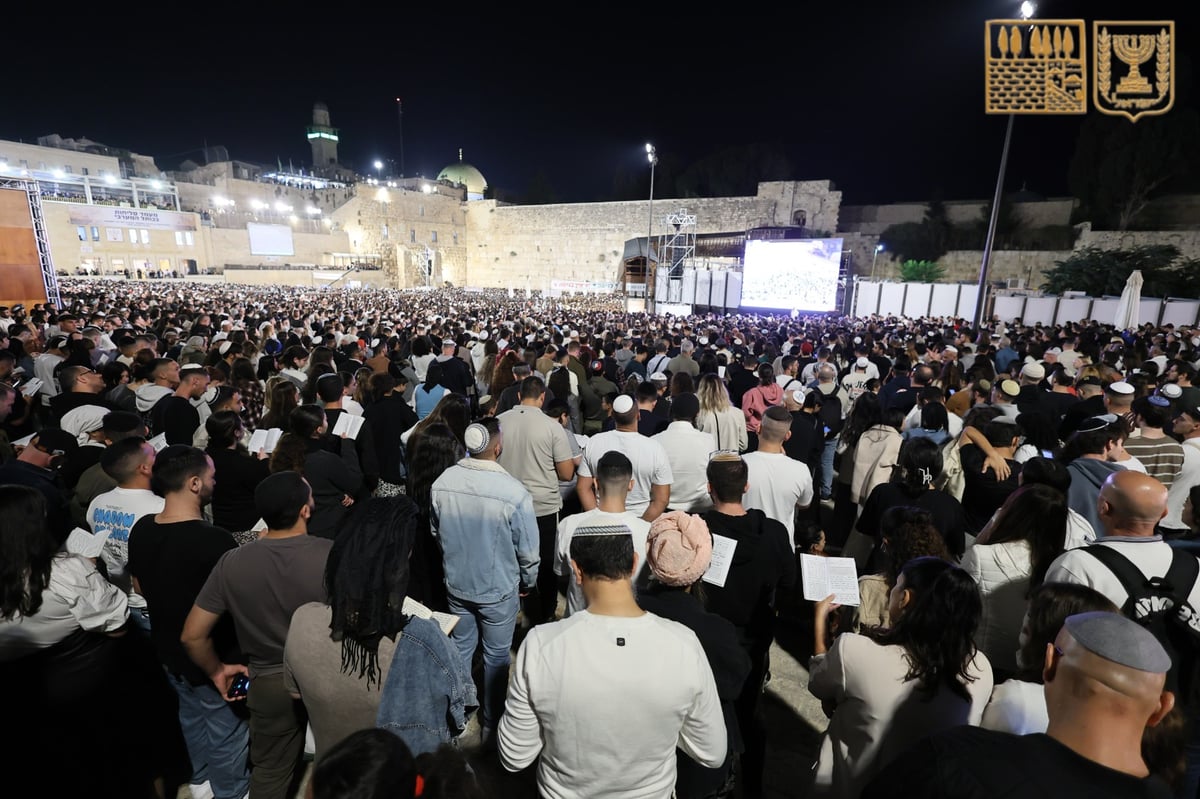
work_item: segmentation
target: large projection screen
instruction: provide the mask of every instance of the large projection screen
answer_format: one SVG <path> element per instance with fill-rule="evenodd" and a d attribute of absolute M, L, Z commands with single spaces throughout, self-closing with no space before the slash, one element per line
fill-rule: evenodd
<path fill-rule="evenodd" d="M 741 307 L 791 311 L 825 312 L 837 310 L 837 292 L 843 242 L 841 238 L 803 240 L 751 240 L 746 243 L 741 298 Z"/>
<path fill-rule="evenodd" d="M 250 251 L 254 255 L 277 256 L 293 256 L 295 252 L 291 228 L 286 225 L 271 225 L 255 223 L 247 223 L 247 230 L 249 235 Z"/>

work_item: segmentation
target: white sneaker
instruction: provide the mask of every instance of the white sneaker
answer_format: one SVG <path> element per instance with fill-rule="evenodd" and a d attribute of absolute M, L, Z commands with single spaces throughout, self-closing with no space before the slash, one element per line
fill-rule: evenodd
<path fill-rule="evenodd" d="M 196 784 L 189 784 L 189 791 L 192 799 L 214 799 L 215 793 L 211 787 L 210 782 L 206 780 L 202 783 Z"/>

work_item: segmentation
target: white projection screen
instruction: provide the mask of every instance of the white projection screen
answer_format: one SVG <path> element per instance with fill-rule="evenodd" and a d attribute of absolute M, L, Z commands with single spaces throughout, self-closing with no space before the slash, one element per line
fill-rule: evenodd
<path fill-rule="evenodd" d="M 799 240 L 751 240 L 746 243 L 741 296 L 741 307 L 791 311 L 825 312 L 837 310 L 837 292 L 843 242 L 841 238 Z"/>
<path fill-rule="evenodd" d="M 247 229 L 249 236 L 250 252 L 256 255 L 279 256 L 291 256 L 295 254 L 292 231 L 288 225 L 271 225 L 255 223 L 247 223 Z"/>

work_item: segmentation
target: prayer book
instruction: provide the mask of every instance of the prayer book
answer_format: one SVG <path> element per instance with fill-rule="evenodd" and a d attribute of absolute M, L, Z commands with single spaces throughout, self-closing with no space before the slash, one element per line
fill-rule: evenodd
<path fill-rule="evenodd" d="M 860 600 L 856 562 L 853 558 L 820 556 L 816 555 L 801 554 L 801 572 L 804 599 L 818 602 L 833 593 L 835 602 L 840 605 L 853 606 L 860 606 Z"/>

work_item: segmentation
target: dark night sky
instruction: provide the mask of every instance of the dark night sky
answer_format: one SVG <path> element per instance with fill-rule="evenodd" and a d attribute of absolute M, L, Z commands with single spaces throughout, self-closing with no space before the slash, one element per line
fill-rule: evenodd
<path fill-rule="evenodd" d="M 927 199 L 936 191 L 948 200 L 991 197 L 1006 120 L 983 114 L 983 21 L 1017 15 L 1013 0 L 924 0 L 908 3 L 836 0 L 758 7 L 723 6 L 721 15 L 685 5 L 675 14 L 592 5 L 530 11 L 507 5 L 502 16 L 460 7 L 444 14 L 363 9 L 326 21 L 299 4 L 279 12 L 203 6 L 153 28 L 131 17 L 109 18 L 82 54 L 79 39 L 35 32 L 59 30 L 68 15 L 55 6 L 57 20 L 27 21 L 26 34 L 5 38 L 6 62 L 29 65 L 24 82 L 11 73 L 0 85 L 0 138 L 32 142 L 46 134 L 88 138 L 153 156 L 166 168 L 204 145 L 223 145 L 238 160 L 305 165 L 312 159 L 304 134 L 315 101 L 325 102 L 341 135 L 340 161 L 369 174 L 375 157 L 392 161 L 400 173 L 401 129 L 395 98 L 402 97 L 404 174 L 432 176 L 456 159 L 459 147 L 494 187 L 520 193 L 539 171 L 565 202 L 606 199 L 619 172 L 649 183 L 643 143 L 654 141 L 664 170 L 680 171 L 694 160 L 728 148 L 762 141 L 776 144 L 795 163 L 795 179 L 833 179 L 849 204 Z M 1081 118 L 1017 117 L 1007 187 L 1061 197 Z M 1042 0 L 1036 15 L 1042 18 L 1176 19 L 1177 48 L 1190 56 L 1198 27 L 1188 23 L 1185 2 L 1114 3 L 1107 0 Z"/>

